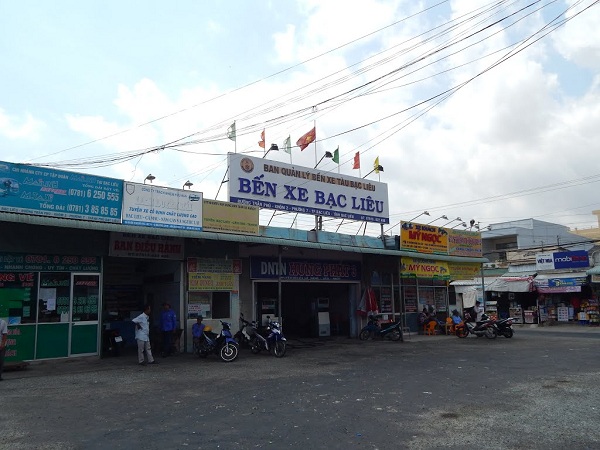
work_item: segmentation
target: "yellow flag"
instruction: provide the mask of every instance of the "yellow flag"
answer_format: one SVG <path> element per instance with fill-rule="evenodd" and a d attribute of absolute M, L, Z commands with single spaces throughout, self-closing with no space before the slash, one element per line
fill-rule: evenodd
<path fill-rule="evenodd" d="M 376 174 L 379 174 L 379 157 L 377 157 L 374 162 L 374 170 Z"/>

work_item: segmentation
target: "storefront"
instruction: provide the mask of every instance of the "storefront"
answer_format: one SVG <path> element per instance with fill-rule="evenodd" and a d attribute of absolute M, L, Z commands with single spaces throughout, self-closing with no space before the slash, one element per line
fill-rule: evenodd
<path fill-rule="evenodd" d="M 486 304 L 494 304 L 498 318 L 514 317 L 516 323 L 537 323 L 538 311 L 537 297 L 534 287 L 532 275 L 516 276 L 504 276 L 498 277 L 487 287 L 486 298 Z"/>
<path fill-rule="evenodd" d="M 538 294 L 537 301 L 539 312 L 539 322 L 553 321 L 562 322 L 576 321 L 589 322 L 598 323 L 597 302 L 591 290 L 586 272 L 563 272 L 540 273 L 535 277 L 534 284 Z"/>
<path fill-rule="evenodd" d="M 96 355 L 99 350 L 99 306 L 101 294 L 101 275 L 100 256 L 90 256 L 13 253 L 1 253 L 0 258 L 0 317 L 8 317 L 9 335 L 6 352 L 6 362 L 66 357 L 78 355 Z"/>

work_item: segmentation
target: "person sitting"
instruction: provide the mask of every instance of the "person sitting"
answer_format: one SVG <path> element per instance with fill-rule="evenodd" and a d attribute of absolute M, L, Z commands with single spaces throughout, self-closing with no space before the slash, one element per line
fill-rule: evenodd
<path fill-rule="evenodd" d="M 202 323 L 203 318 L 201 314 L 197 316 L 197 322 L 192 326 L 193 344 L 196 349 L 199 345 L 201 338 L 202 340 L 204 330 L 205 330 L 206 325 Z"/>

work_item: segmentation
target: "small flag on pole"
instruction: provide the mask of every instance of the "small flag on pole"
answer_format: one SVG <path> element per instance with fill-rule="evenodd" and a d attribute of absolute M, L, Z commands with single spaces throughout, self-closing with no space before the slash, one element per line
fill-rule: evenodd
<path fill-rule="evenodd" d="M 235 141 L 236 141 L 236 125 L 235 120 L 232 125 L 228 128 L 227 132 L 227 136 L 230 140 Z"/>
<path fill-rule="evenodd" d="M 333 156 L 332 161 L 338 164 L 339 164 L 339 145 L 334 152 Z"/>
<path fill-rule="evenodd" d="M 374 170 L 376 174 L 379 174 L 380 170 L 379 169 L 380 166 L 379 161 L 379 157 L 377 157 L 374 162 Z"/>
<path fill-rule="evenodd" d="M 259 147 L 260 147 L 264 149 L 265 147 L 265 131 L 263 128 L 263 131 L 261 133 L 261 141 L 258 142 Z"/>
<path fill-rule="evenodd" d="M 284 142 L 283 145 L 283 149 L 285 153 L 291 154 L 291 138 L 289 135 Z"/>
<path fill-rule="evenodd" d="M 296 143 L 300 148 L 302 150 L 309 146 L 308 145 L 316 140 L 316 127 L 314 127 L 308 132 L 300 137 Z"/>
<path fill-rule="evenodd" d="M 360 169 L 360 152 L 356 152 L 355 156 L 354 157 L 353 169 Z"/>

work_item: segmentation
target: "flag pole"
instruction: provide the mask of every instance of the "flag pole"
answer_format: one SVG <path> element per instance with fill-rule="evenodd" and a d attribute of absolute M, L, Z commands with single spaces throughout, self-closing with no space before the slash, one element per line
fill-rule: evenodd
<path fill-rule="evenodd" d="M 315 166 L 318 165 L 317 149 L 316 142 L 316 120 L 314 120 L 313 125 L 314 123 L 315 137 L 314 142 L 315 160 Z"/>

